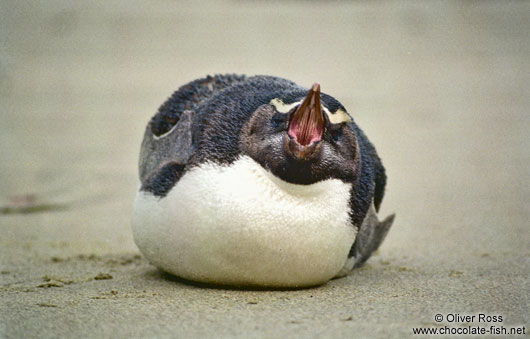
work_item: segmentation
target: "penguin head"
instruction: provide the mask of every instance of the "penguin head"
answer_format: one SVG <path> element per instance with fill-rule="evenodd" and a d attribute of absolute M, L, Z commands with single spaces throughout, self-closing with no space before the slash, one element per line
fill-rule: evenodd
<path fill-rule="evenodd" d="M 242 151 L 251 157 L 263 167 L 281 179 L 290 183 L 306 185 L 331 178 L 336 178 L 349 181 L 357 177 L 359 171 L 360 157 L 359 147 L 353 127 L 352 118 L 336 100 L 329 96 L 323 97 L 333 104 L 331 109 L 322 104 L 321 100 L 320 85 L 316 82 L 307 94 L 296 95 L 293 102 L 293 93 L 286 93 L 285 97 L 278 97 L 273 99 L 267 104 L 262 105 L 256 109 L 243 129 L 240 139 Z"/>

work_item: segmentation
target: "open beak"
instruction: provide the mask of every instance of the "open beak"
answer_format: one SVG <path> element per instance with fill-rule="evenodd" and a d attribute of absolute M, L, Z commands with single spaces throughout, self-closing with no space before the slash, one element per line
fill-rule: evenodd
<path fill-rule="evenodd" d="M 305 159 L 314 154 L 317 147 L 322 138 L 324 127 L 324 119 L 321 106 L 320 97 L 320 84 L 314 83 L 307 96 L 298 108 L 292 115 L 290 120 L 288 132 L 289 137 L 289 147 L 291 152 L 296 158 Z"/>

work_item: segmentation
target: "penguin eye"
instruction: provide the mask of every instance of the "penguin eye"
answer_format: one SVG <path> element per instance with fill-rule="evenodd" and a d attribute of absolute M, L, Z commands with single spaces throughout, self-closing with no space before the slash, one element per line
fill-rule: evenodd
<path fill-rule="evenodd" d="M 271 124 L 274 129 L 281 127 L 285 122 L 285 120 L 286 114 L 276 113 L 271 119 Z"/>
<path fill-rule="evenodd" d="M 342 135 L 342 128 L 335 128 L 330 130 L 330 135 L 333 142 L 338 142 Z"/>

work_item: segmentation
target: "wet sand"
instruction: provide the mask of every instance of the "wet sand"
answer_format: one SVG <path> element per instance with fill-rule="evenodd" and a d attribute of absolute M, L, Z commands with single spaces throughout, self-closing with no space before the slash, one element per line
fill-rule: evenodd
<path fill-rule="evenodd" d="M 327 1 L 210 1 L 198 6 L 196 2 L 129 2 L 122 4 L 75 4 L 65 1 L 16 3 L 0 3 L 0 338 L 66 337 L 250 337 L 255 338 L 340 337 L 401 338 L 411 336 L 413 327 L 529 326 L 530 256 L 530 139 L 528 134 L 530 105 L 530 4 L 526 2 L 422 2 L 412 3 Z M 275 74 L 308 86 L 318 80 L 323 91 L 339 98 L 373 142 L 387 167 L 389 182 L 381 214 L 397 213 L 396 222 L 379 252 L 361 269 L 318 288 L 291 291 L 268 291 L 213 288 L 195 285 L 159 272 L 139 255 L 130 231 L 131 208 L 138 182 L 136 162 L 145 124 L 171 92 L 188 81 L 211 73 Z M 435 322 L 437 314 L 502 315 L 503 323 Z"/>

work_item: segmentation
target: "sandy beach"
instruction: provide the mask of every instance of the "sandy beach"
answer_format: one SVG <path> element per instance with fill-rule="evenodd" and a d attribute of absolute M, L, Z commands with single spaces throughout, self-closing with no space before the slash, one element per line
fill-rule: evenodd
<path fill-rule="evenodd" d="M 480 327 L 494 332 L 495 326 L 522 332 L 518 334 L 488 332 L 479 337 L 528 338 L 530 310 L 530 119 L 530 1 L 497 2 L 225 1 L 90 3 L 57 0 L 50 3 L 0 1 L 0 338 L 401 338 L 413 336 L 414 329 Z M 132 204 L 138 186 L 137 159 L 145 125 L 164 100 L 181 85 L 196 78 L 218 73 L 267 74 L 285 77 L 307 87 L 318 80 L 323 90 L 341 101 L 376 146 L 388 172 L 388 184 L 381 214 L 397 213 L 396 221 L 381 248 L 362 268 L 319 287 L 300 290 L 249 290 L 220 288 L 189 283 L 159 271 L 143 258 L 133 242 L 130 226 Z M 461 337 L 448 333 L 435 337 Z"/>

